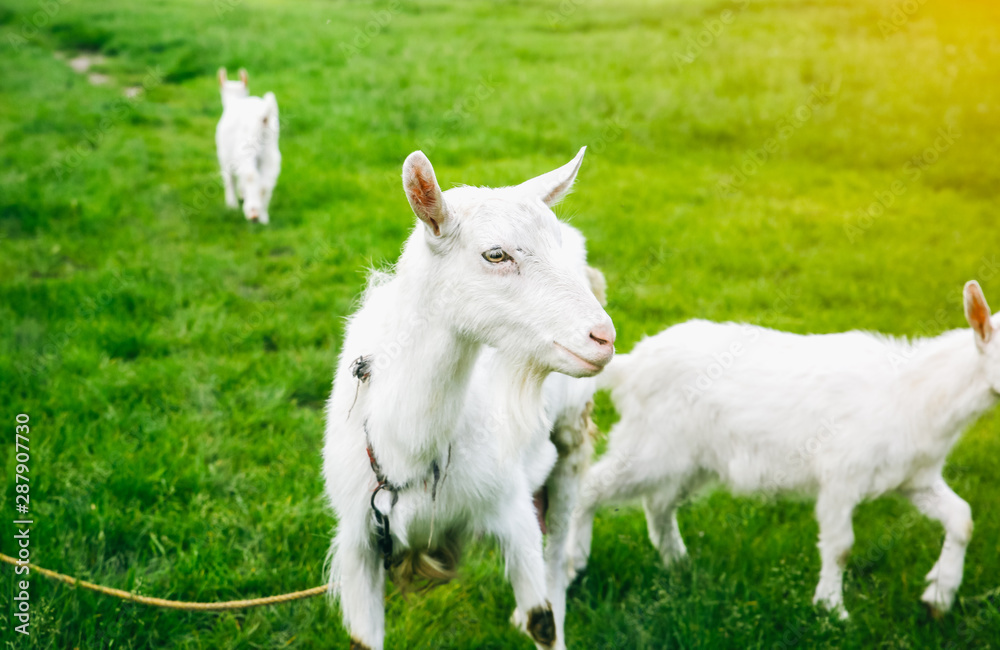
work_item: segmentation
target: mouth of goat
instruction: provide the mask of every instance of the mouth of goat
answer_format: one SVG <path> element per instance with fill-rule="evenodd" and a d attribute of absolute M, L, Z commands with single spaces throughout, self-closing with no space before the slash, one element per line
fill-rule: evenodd
<path fill-rule="evenodd" d="M 596 372 L 602 369 L 605 364 L 599 364 L 585 358 L 574 352 L 565 346 L 557 342 L 553 342 L 556 348 L 560 349 L 579 362 L 588 371 Z"/>

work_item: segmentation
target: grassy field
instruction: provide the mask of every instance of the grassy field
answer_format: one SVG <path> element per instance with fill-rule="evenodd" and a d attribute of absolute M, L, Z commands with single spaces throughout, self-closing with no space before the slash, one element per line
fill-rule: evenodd
<path fill-rule="evenodd" d="M 343 326 L 371 266 L 391 263 L 414 220 L 398 184 L 401 160 L 417 147 L 428 153 L 443 184 L 512 184 L 566 162 L 581 145 L 591 145 L 575 192 L 557 211 L 588 235 L 592 262 L 606 273 L 620 351 L 672 323 L 695 317 L 752 321 L 801 333 L 863 328 L 916 337 L 962 326 L 961 284 L 975 277 L 1000 308 L 1000 244 L 995 198 L 1000 182 L 1000 7 L 990 0 L 760 0 L 730 2 L 609 0 L 375 2 L 40 2 L 0 0 L 0 397 L 4 427 L 1 550 L 14 552 L 14 416 L 31 416 L 32 558 L 43 566 L 108 585 L 176 599 L 216 600 L 269 595 L 318 585 L 334 521 L 324 504 L 319 470 L 323 412 Z M 956 609 L 942 620 L 930 619 L 918 601 L 923 579 L 940 550 L 943 531 L 896 497 L 867 504 L 855 515 L 857 541 L 846 580 L 847 624 L 817 612 L 810 603 L 819 567 L 811 505 L 708 495 L 680 513 L 691 562 L 663 570 L 636 507 L 603 510 L 598 516 L 591 568 L 569 593 L 568 641 L 575 648 L 1000 648 L 1000 418 L 992 412 L 971 430 L 949 458 L 946 476 L 975 512 L 976 528 Z M 34 578 L 32 637 L 12 633 L 13 572 L 5 566 L 0 601 L 4 648 L 346 648 L 338 612 L 320 600 L 230 614 L 177 613 L 135 606 Z M 473 546 L 459 581 L 423 597 L 388 596 L 388 648 L 530 648 L 507 623 L 514 602 L 494 545 Z M 281 107 L 283 167 L 266 229 L 223 209 L 212 134 L 221 109 L 214 74 L 219 65 L 249 68 L 252 92 L 275 91 Z M 80 52 L 101 54 L 99 86 L 66 64 Z M 598 419 L 605 431 L 616 416 L 602 397 Z"/>

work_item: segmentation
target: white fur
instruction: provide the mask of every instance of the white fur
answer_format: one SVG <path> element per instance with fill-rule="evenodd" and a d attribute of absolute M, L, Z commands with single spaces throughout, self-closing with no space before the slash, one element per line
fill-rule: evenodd
<path fill-rule="evenodd" d="M 520 612 L 549 606 L 541 536 L 531 496 L 544 483 L 558 454 L 549 437 L 551 424 L 543 406 L 543 382 L 553 370 L 585 378 L 598 372 L 613 355 L 614 329 L 562 241 L 565 233 L 549 207 L 569 191 L 583 157 L 583 149 L 570 164 L 513 188 L 458 187 L 442 193 L 428 159 L 417 151 L 404 162 L 403 183 L 408 200 L 421 222 L 407 241 L 393 275 L 374 274 L 359 310 L 350 318 L 327 410 L 324 471 L 327 493 L 339 521 L 331 549 L 330 593 L 339 597 L 345 625 L 354 640 L 374 650 L 384 647 L 384 568 L 374 541 L 375 518 L 369 501 L 377 483 L 366 453 L 366 439 L 390 482 L 413 486 L 399 491 L 396 504 L 387 491 L 378 492 L 376 506 L 389 516 L 395 550 L 428 548 L 449 531 L 464 535 L 488 534 L 498 539 Z M 351 374 L 351 363 L 363 355 L 371 358 L 372 376 L 363 384 Z M 431 500 L 434 461 L 443 469 L 436 500 Z M 492 263 L 484 254 L 504 259 Z"/>
<path fill-rule="evenodd" d="M 238 197 L 243 200 L 243 213 L 248 220 L 258 220 L 263 224 L 269 223 L 269 204 L 280 172 L 281 156 L 278 146 L 279 136 L 279 117 L 277 101 L 273 93 L 269 92 L 262 97 L 248 97 L 248 83 L 245 70 L 240 71 L 241 81 L 228 81 L 224 67 L 218 71 L 223 110 L 216 132 L 217 153 L 224 185 L 226 205 L 230 208 L 239 208 Z"/>
<path fill-rule="evenodd" d="M 968 283 L 965 296 L 970 323 L 979 323 L 985 335 L 964 329 L 910 342 L 857 331 L 838 334 L 801 336 L 748 325 L 689 321 L 641 341 L 629 355 L 619 355 L 597 380 L 602 387 L 609 387 L 622 420 L 611 429 L 608 452 L 585 477 L 571 541 L 577 569 L 583 568 L 589 555 L 593 515 L 598 504 L 642 497 L 651 539 L 666 564 L 686 554 L 675 516 L 679 498 L 706 478 L 717 478 L 735 492 L 806 493 L 815 496 L 822 570 L 814 600 L 844 615 L 841 577 L 853 542 L 852 515 L 857 503 L 893 491 L 906 495 L 922 512 L 943 524 L 946 534 L 942 555 L 928 575 L 923 600 L 937 612 L 949 609 L 962 579 L 964 556 L 973 529 L 970 507 L 947 486 L 941 474 L 947 454 L 971 421 L 995 404 L 1000 386 L 1000 337 L 993 337 L 988 308 L 976 282 Z"/>

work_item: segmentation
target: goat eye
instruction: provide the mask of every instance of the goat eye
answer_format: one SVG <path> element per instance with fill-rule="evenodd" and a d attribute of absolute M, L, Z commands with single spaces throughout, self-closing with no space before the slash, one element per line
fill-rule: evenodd
<path fill-rule="evenodd" d="M 510 259 L 509 255 L 500 248 L 494 248 L 487 251 L 482 254 L 483 258 L 489 262 L 495 264 L 506 261 Z"/>

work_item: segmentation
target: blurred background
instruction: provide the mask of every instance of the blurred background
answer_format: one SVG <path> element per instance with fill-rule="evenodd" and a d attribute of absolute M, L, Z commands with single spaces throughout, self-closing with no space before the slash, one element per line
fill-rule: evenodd
<path fill-rule="evenodd" d="M 401 161 L 416 148 L 429 154 L 442 184 L 511 185 L 565 163 L 583 145 L 590 147 L 574 193 L 556 210 L 588 237 L 591 263 L 603 270 L 622 352 L 644 336 L 691 317 L 747 321 L 802 333 L 864 329 L 923 337 L 963 325 L 961 285 L 977 278 L 995 307 L 1000 304 L 1000 242 L 995 213 L 1000 176 L 1000 6 L 988 0 L 617 0 L 356 2 L 0 0 L 0 397 L 11 432 L 16 412 L 32 416 L 33 561 L 51 569 L 147 595 L 190 600 L 247 598 L 317 586 L 335 521 L 323 501 L 320 465 L 323 413 L 346 316 L 353 310 L 369 268 L 392 264 L 414 220 L 399 184 Z M 976 528 L 954 612 L 931 620 L 919 602 L 923 578 L 941 549 L 942 530 L 901 500 L 886 498 L 860 508 L 844 594 L 852 620 L 841 624 L 810 604 L 819 564 L 811 505 L 713 494 L 682 509 L 679 520 L 692 560 L 684 566 L 662 569 L 638 507 L 607 508 L 598 515 L 590 570 L 569 592 L 567 641 L 577 648 L 988 648 L 1000 640 L 1000 423 L 995 412 L 977 424 L 953 452 L 944 476 L 974 510 Z M 150 610 L 34 578 L 30 640 L 4 629 L 6 648 L 315 648 L 347 646 L 338 612 L 320 599 L 223 615 Z M 529 648 L 531 643 L 507 623 L 514 601 L 493 544 L 473 546 L 458 581 L 425 596 L 388 596 L 388 648 Z M 215 70 L 247 68 L 251 95 L 273 90 L 280 106 L 282 169 L 265 228 L 224 207 L 213 135 L 221 110 Z M 2 512 L 13 513 L 13 445 L 3 444 Z M 11 611 L 13 572 L 4 567 L 0 611 Z M 604 432 L 617 416 L 602 397 L 597 417 Z M 5 517 L 0 549 L 11 554 L 14 528 Z"/>

